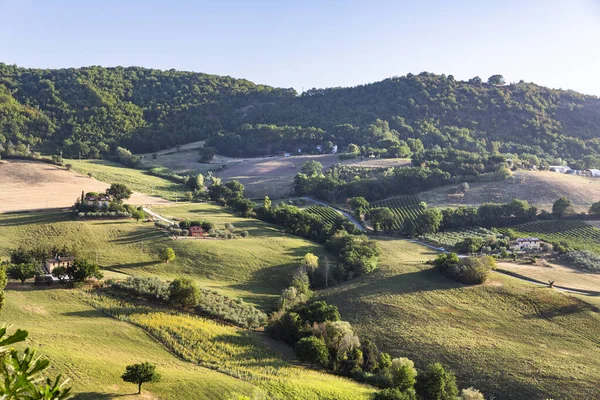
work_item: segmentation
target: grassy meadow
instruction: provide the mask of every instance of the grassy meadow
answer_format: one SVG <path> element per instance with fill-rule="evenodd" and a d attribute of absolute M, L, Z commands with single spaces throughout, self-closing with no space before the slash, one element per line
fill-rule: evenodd
<path fill-rule="evenodd" d="M 149 399 L 221 399 L 225 400 L 237 393 L 251 396 L 262 391 L 253 384 L 214 370 L 184 361 L 173 354 L 143 330 L 132 324 L 114 319 L 104 315 L 83 301 L 77 291 L 64 289 L 24 290 L 6 290 L 6 305 L 0 316 L 1 321 L 29 331 L 29 337 L 25 345 L 37 349 L 39 354 L 51 360 L 50 377 L 60 373 L 70 380 L 69 384 L 77 395 L 76 399 L 88 399 L 92 400 L 117 398 L 130 399 L 138 398 Z M 137 396 L 137 385 L 123 382 L 120 378 L 127 365 L 145 361 L 155 363 L 163 381 L 155 384 L 144 384 L 142 396 Z"/>
<path fill-rule="evenodd" d="M 381 239 L 382 258 L 380 269 L 371 274 L 329 289 L 319 296 L 339 307 L 342 317 L 352 323 L 359 335 L 372 338 L 382 350 L 388 351 L 394 356 L 405 356 L 413 359 L 418 367 L 423 368 L 428 362 L 439 361 L 448 365 L 455 371 L 462 386 L 472 385 L 489 395 L 499 399 L 600 398 L 598 379 L 600 372 L 600 315 L 593 305 L 550 289 L 537 287 L 494 273 L 486 284 L 468 287 L 445 278 L 422 262 L 436 255 L 420 245 L 403 240 Z"/>
<path fill-rule="evenodd" d="M 91 173 L 94 178 L 100 181 L 108 183 L 121 183 L 126 185 L 134 191 L 174 201 L 183 199 L 183 195 L 187 190 L 183 185 L 175 183 L 165 179 L 147 174 L 145 171 L 126 167 L 120 164 L 104 160 L 65 160 L 65 163 L 72 164 L 72 169 L 77 172 L 84 175 Z"/>
<path fill-rule="evenodd" d="M 236 217 L 226 212 L 220 207 L 205 203 L 167 207 L 156 210 L 165 215 L 182 218 L 209 220 L 222 229 L 226 222 L 249 232 L 249 237 L 242 239 L 186 239 L 172 240 L 162 232 L 155 229 L 152 223 L 138 223 L 132 220 L 92 220 L 88 221 L 74 220 L 68 213 L 29 213 L 0 215 L 0 257 L 7 258 L 9 250 L 18 246 L 33 247 L 38 245 L 57 246 L 67 245 L 83 256 L 93 261 L 97 260 L 107 274 L 154 275 L 166 279 L 173 279 L 183 275 L 194 279 L 202 286 L 211 288 L 233 297 L 240 297 L 266 311 L 274 307 L 281 290 L 288 285 L 300 259 L 309 251 L 321 256 L 326 254 L 322 246 L 300 238 L 281 233 L 277 228 L 257 220 Z M 158 254 L 164 247 L 173 247 L 178 259 L 167 264 L 159 262 Z"/>

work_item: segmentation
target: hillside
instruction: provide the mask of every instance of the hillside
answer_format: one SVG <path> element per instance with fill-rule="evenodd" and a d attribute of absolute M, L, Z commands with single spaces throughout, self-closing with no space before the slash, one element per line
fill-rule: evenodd
<path fill-rule="evenodd" d="M 403 356 L 413 359 L 418 367 L 422 367 L 433 359 L 439 360 L 449 365 L 457 374 L 459 381 L 479 388 L 489 397 L 501 399 L 598 398 L 600 394 L 598 385 L 600 321 L 599 309 L 572 297 L 494 273 L 485 285 L 467 287 L 449 280 L 422 262 L 436 255 L 422 246 L 403 240 L 381 239 L 382 261 L 378 271 L 330 289 L 321 294 L 322 298 L 338 306 L 343 317 L 351 322 L 361 336 L 371 337 L 383 351 L 388 351 L 394 356 Z"/>
<path fill-rule="evenodd" d="M 40 354 L 51 359 L 53 374 L 62 373 L 79 399 L 138 398 L 152 399 L 227 400 L 242 395 L 260 398 L 286 399 L 368 399 L 372 389 L 346 379 L 308 369 L 288 362 L 264 345 L 257 334 L 199 318 L 182 315 L 178 317 L 158 311 L 135 310 L 134 315 L 122 316 L 119 320 L 110 318 L 100 305 L 89 301 L 87 296 L 76 290 L 57 289 L 33 290 L 27 285 L 24 291 L 17 284 L 15 289 L 6 291 L 6 307 L 1 316 L 1 321 L 18 324 L 19 328 L 26 329 L 31 333 L 27 345 L 37 349 Z M 141 398 L 134 385 L 122 382 L 120 377 L 127 365 L 144 360 L 155 364 L 163 379 L 157 384 L 145 384 Z M 194 347 L 193 352 L 184 352 L 179 348 L 159 343 L 157 329 L 165 328 L 159 324 L 169 323 L 169 332 L 176 330 L 180 339 L 182 332 L 193 325 L 199 345 Z M 111 311 L 126 310 L 124 302 Z M 225 365 L 215 360 L 226 360 Z"/>
<path fill-rule="evenodd" d="M 574 208 L 579 212 L 587 212 L 591 204 L 600 200 L 600 180 L 545 171 L 518 171 L 510 179 L 494 182 L 470 183 L 468 192 L 456 194 L 458 185 L 452 185 L 444 186 L 423 192 L 418 195 L 419 199 L 434 207 L 459 206 L 477 206 L 485 202 L 507 203 L 516 198 L 526 200 L 532 205 L 550 211 L 554 202 L 559 198 L 564 196 L 572 200 Z"/>
<path fill-rule="evenodd" d="M 182 275 L 195 279 L 201 286 L 215 289 L 233 297 L 239 297 L 269 312 L 275 305 L 281 290 L 289 285 L 293 273 L 301 258 L 309 252 L 334 258 L 319 245 L 303 239 L 281 233 L 277 228 L 257 220 L 235 217 L 216 205 L 204 204 L 195 204 L 169 207 L 158 210 L 164 215 L 182 218 L 207 220 L 216 224 L 221 230 L 226 222 L 249 232 L 249 238 L 230 240 L 172 240 L 149 223 L 137 223 L 131 220 L 107 221 L 88 221 L 74 220 L 69 213 L 32 213 L 0 215 L 0 258 L 6 259 L 10 249 L 20 246 L 28 247 L 66 245 L 90 260 L 97 260 L 103 268 L 129 275 L 159 276 L 163 279 L 173 279 Z M 159 263 L 158 254 L 165 246 L 175 249 L 177 259 L 169 264 Z"/>
<path fill-rule="evenodd" d="M 376 83 L 349 88 L 312 89 L 298 96 L 294 90 L 258 85 L 246 80 L 198 73 L 154 70 L 136 67 L 122 68 L 89 67 L 76 69 L 46 70 L 21 68 L 0 64 L 0 143 L 29 145 L 47 152 L 62 150 L 66 156 L 98 157 L 111 153 L 118 144 L 138 153 L 147 153 L 185 143 L 206 139 L 224 155 L 245 157 L 270 154 L 279 150 L 313 152 L 316 145 L 334 143 L 341 147 L 353 143 L 384 155 L 402 155 L 419 150 L 421 146 L 407 139 L 419 139 L 425 149 L 450 148 L 479 152 L 523 153 L 554 161 L 556 157 L 580 160 L 587 156 L 593 157 L 581 162 L 583 167 L 598 166 L 599 147 L 596 139 L 600 124 L 600 99 L 570 91 L 555 90 L 523 82 L 506 85 L 487 83 L 478 78 L 459 82 L 451 76 L 424 73 L 392 78 Z"/>

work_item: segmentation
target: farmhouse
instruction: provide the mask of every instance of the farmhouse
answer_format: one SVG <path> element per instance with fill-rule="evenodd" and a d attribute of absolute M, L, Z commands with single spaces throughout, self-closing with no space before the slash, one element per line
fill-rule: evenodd
<path fill-rule="evenodd" d="M 100 194 L 95 195 L 97 194 L 91 195 L 93 194 L 87 194 L 84 199 L 84 203 L 89 206 L 94 206 L 92 205 L 96 204 L 100 207 L 108 207 L 110 202 L 110 198 L 108 195 Z"/>
<path fill-rule="evenodd" d="M 64 257 L 56 256 L 58 257 L 46 259 L 44 265 L 45 270 L 50 274 L 51 274 L 53 270 L 57 267 L 68 267 L 74 262 L 75 258 L 73 257 Z"/>
<path fill-rule="evenodd" d="M 204 236 L 205 231 L 199 226 L 192 226 L 188 228 L 190 236 L 195 237 L 200 237 Z"/>
<path fill-rule="evenodd" d="M 536 238 L 517 238 L 515 242 L 511 247 L 514 250 L 520 250 L 539 251 L 542 243 L 540 239 Z"/>

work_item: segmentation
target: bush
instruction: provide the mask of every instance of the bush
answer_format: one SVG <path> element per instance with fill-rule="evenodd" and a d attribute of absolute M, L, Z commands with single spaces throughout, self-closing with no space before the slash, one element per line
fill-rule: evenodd
<path fill-rule="evenodd" d="M 594 271 L 600 271 L 600 256 L 592 251 L 587 250 L 583 250 L 579 251 L 574 250 L 572 251 L 568 251 L 560 257 L 577 268 L 582 269 Z"/>
<path fill-rule="evenodd" d="M 485 400 L 484 395 L 478 390 L 472 387 L 470 387 L 466 389 L 462 389 L 461 394 L 460 396 L 461 400 Z"/>

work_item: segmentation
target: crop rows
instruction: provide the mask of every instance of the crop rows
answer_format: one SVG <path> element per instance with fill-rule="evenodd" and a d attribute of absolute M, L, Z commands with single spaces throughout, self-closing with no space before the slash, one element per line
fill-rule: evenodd
<path fill-rule="evenodd" d="M 317 206 L 312 206 L 305 209 L 304 211 L 313 214 L 320 216 L 325 223 L 329 223 L 331 224 L 335 222 L 336 218 L 340 217 L 342 215 L 332 208 L 331 207 L 316 205 Z"/>
<path fill-rule="evenodd" d="M 393 228 L 393 230 L 402 230 L 406 223 L 413 223 L 423 211 L 420 205 L 420 202 L 416 196 L 402 196 L 378 201 L 371 203 L 371 208 L 382 207 L 387 207 L 394 213 L 395 217 Z"/>
<path fill-rule="evenodd" d="M 548 242 L 566 242 L 570 248 L 577 250 L 591 250 L 600 255 L 600 230 L 581 221 L 573 220 L 550 220 L 548 221 L 542 221 L 532 222 L 516 226 L 512 228 L 519 236 L 526 237 L 537 237 Z"/>
<path fill-rule="evenodd" d="M 477 228 L 463 229 L 450 231 L 440 232 L 433 234 L 427 234 L 423 237 L 429 241 L 437 243 L 442 246 L 450 248 L 455 246 L 458 243 L 469 237 L 480 237 L 485 239 L 490 236 L 495 236 L 500 239 L 505 236 L 489 229 L 478 227 Z"/>

